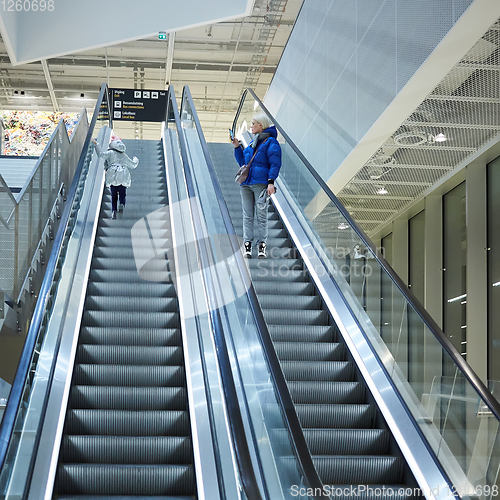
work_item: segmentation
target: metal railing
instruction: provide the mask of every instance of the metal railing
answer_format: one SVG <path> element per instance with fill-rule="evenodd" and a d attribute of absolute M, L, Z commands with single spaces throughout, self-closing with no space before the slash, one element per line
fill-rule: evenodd
<path fill-rule="evenodd" d="M 16 199 L 12 194 L 4 179 L 0 176 L 0 288 L 16 305 L 20 300 L 24 287 L 37 258 L 44 260 L 40 255 L 44 235 L 49 231 L 49 223 L 60 219 L 60 207 L 75 173 L 77 163 L 89 126 L 85 108 L 81 114 L 76 128 L 70 140 L 64 121 L 61 119 L 27 181 Z"/>
<path fill-rule="evenodd" d="M 70 183 L 67 194 L 67 202 L 61 215 L 59 228 L 54 238 L 54 244 L 47 263 L 47 267 L 40 290 L 19 363 L 0 427 L 0 497 L 5 494 L 4 489 L 8 483 L 12 469 L 12 463 L 16 460 L 17 448 L 20 440 L 15 438 L 15 432 L 21 432 L 24 426 L 26 416 L 23 405 L 29 401 L 32 387 L 32 376 L 36 371 L 39 364 L 39 349 L 43 342 L 47 324 L 50 317 L 61 274 L 61 269 L 65 261 L 67 246 L 75 221 L 75 215 L 78 211 L 85 182 L 86 171 L 89 162 L 88 151 L 91 139 L 103 101 L 107 101 L 108 92 L 107 85 L 103 83 L 90 126 L 88 128 L 83 141 L 83 147 L 73 155 L 67 155 L 67 159 L 72 157 L 76 164 L 72 168 L 74 175 Z M 38 437 L 34 436 L 35 445 Z"/>

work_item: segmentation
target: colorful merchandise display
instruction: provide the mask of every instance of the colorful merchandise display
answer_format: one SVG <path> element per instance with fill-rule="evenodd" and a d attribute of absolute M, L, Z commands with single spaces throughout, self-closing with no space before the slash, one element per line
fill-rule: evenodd
<path fill-rule="evenodd" d="M 60 119 L 64 119 L 68 133 L 70 137 L 78 122 L 80 113 L 61 113 L 33 111 L 0 111 L 0 116 L 4 125 L 4 150 L 3 154 L 14 156 L 40 156 L 48 142 Z"/>

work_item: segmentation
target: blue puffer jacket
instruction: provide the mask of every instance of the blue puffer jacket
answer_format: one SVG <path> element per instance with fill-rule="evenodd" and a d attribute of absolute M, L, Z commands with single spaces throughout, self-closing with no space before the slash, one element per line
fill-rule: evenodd
<path fill-rule="evenodd" d="M 281 166 L 281 148 L 277 140 L 277 131 L 274 125 L 263 131 L 262 135 L 269 134 L 268 138 L 260 140 L 261 133 L 257 138 L 258 141 L 257 146 L 258 150 L 250 166 L 250 171 L 247 179 L 242 185 L 267 184 L 270 179 L 274 180 L 278 177 Z M 255 151 L 254 147 L 255 139 L 244 151 L 241 147 L 235 148 L 235 157 L 239 165 L 242 166 L 250 161 Z"/>

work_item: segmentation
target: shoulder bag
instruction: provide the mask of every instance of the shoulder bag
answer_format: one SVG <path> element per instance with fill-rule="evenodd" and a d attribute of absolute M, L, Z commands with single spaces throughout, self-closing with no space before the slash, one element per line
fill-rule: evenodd
<path fill-rule="evenodd" d="M 238 171 L 235 176 L 235 182 L 241 185 L 248 177 L 250 169 L 250 166 L 258 150 L 258 149 L 261 146 L 257 147 L 250 161 L 246 164 L 240 167 Z M 263 144 L 267 141 L 265 141 L 261 144 Z"/>

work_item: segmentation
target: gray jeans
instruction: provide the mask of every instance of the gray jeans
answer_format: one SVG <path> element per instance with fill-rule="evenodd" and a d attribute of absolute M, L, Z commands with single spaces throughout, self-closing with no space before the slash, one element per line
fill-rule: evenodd
<path fill-rule="evenodd" d="M 243 242 L 252 241 L 254 236 L 254 215 L 257 211 L 258 233 L 258 243 L 266 243 L 268 236 L 268 228 L 267 213 L 268 203 L 263 207 L 261 208 L 255 203 L 264 189 L 267 189 L 267 184 L 255 184 L 253 185 L 241 185 L 240 188 L 242 201 L 243 217 Z"/>

